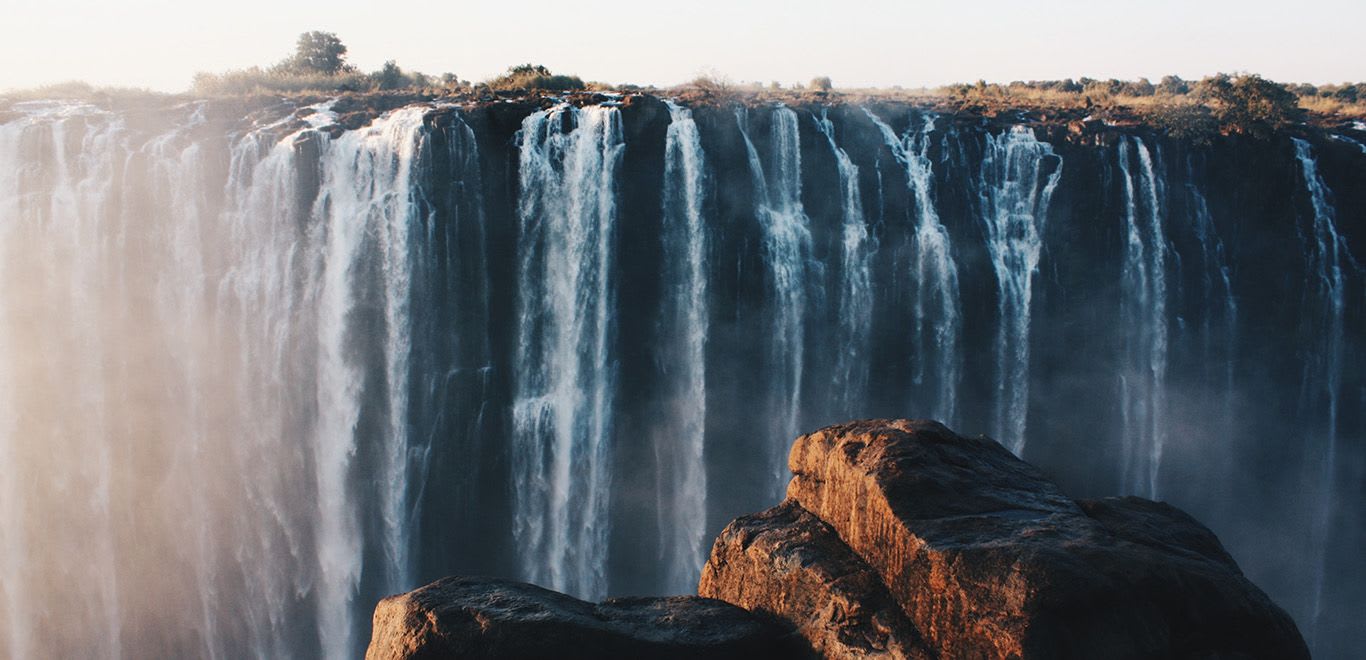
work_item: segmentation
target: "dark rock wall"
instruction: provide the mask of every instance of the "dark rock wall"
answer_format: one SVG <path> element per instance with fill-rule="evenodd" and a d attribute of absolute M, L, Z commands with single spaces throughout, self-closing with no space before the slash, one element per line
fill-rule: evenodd
<path fill-rule="evenodd" d="M 1366 641 L 1343 613 L 1366 604 L 1366 583 L 1359 578 L 1363 501 L 1363 279 L 1348 263 L 1336 438 L 1326 438 L 1324 383 L 1312 368 L 1326 327 L 1309 250 L 1315 213 L 1290 138 L 1261 141 L 1229 136 L 1201 146 L 1169 140 L 1143 129 L 1102 128 L 1079 135 L 1058 127 L 1038 127 L 1036 137 L 1053 145 L 1064 169 L 1049 210 L 1031 308 L 1028 419 L 1024 454 L 1078 498 L 1121 491 L 1123 413 L 1118 379 L 1126 340 L 1121 314 L 1126 199 L 1118 143 L 1138 135 L 1152 154 L 1164 227 L 1166 360 L 1163 452 L 1154 493 L 1207 520 L 1254 579 L 1296 615 L 1314 645 L 1328 656 Z M 425 580 L 452 573 L 515 574 L 508 487 L 509 372 L 515 331 L 517 130 L 530 105 L 500 104 L 460 112 L 471 134 L 456 136 L 438 113 L 432 120 L 425 188 L 435 235 L 422 281 L 413 419 L 434 440 L 421 494 L 420 577 Z M 913 382 L 914 229 L 917 217 L 901 166 L 861 107 L 837 106 L 828 110 L 839 144 L 858 167 L 863 210 L 878 248 L 872 259 L 873 311 L 866 402 L 855 409 L 833 409 L 828 375 L 835 355 L 840 207 L 837 163 L 814 119 L 820 108 L 800 107 L 802 201 L 810 221 L 815 272 L 807 317 L 801 426 L 808 429 L 849 417 L 917 416 L 926 385 Z M 772 310 L 751 176 L 735 113 L 730 107 L 695 108 L 708 165 L 705 205 L 710 321 L 707 349 L 707 530 L 714 532 L 735 515 L 771 505 L 761 458 L 776 439 L 753 433 L 771 365 L 764 356 Z M 615 436 L 611 542 L 607 552 L 611 594 L 659 592 L 658 535 L 651 499 L 658 470 L 645 438 L 653 420 L 667 413 L 653 396 L 663 369 L 652 357 L 659 317 L 664 138 L 670 114 L 657 99 L 635 97 L 621 108 L 626 146 L 619 193 Z M 996 368 L 997 284 L 984 242 L 978 174 L 986 137 L 1007 128 L 984 120 L 939 118 L 931 138 L 934 204 L 951 237 L 962 296 L 957 426 L 970 433 L 991 432 L 1000 376 Z M 1366 255 L 1366 156 L 1352 144 L 1309 135 L 1323 181 L 1331 191 L 1337 229 L 1351 254 Z M 918 110 L 889 105 L 870 108 L 899 133 L 922 123 Z M 757 151 L 767 155 L 771 108 L 752 108 L 746 121 Z M 1209 233 L 1198 233 L 1192 187 L 1203 197 L 1222 251 L 1214 262 Z M 1310 621 L 1316 573 L 1327 570 L 1319 623 Z M 478 176 L 457 165 L 469 136 L 477 146 Z M 1316 548 L 1306 545 L 1311 526 L 1326 518 L 1332 530 Z M 1220 265 L 1226 266 L 1237 317 L 1228 319 Z M 1330 468 L 1323 457 L 1330 442 L 1336 455 Z"/>

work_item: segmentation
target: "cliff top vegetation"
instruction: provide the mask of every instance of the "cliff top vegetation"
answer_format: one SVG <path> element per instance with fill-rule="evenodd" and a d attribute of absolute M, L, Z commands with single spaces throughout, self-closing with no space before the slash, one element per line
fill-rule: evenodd
<path fill-rule="evenodd" d="M 1321 125 L 1366 118 L 1366 82 L 1332 85 L 1282 84 L 1251 73 L 1219 74 L 1192 82 L 1170 74 L 1157 81 L 1079 78 L 1059 80 L 960 83 L 936 88 L 837 88 L 828 76 L 817 76 L 807 83 L 735 82 L 714 70 L 673 88 L 594 82 L 529 63 L 510 67 L 505 73 L 477 83 L 450 73 L 434 75 L 403 69 L 394 60 L 386 61 L 379 70 L 365 73 L 349 62 L 347 46 L 333 33 L 314 31 L 300 34 L 293 52 L 272 66 L 197 74 L 186 95 L 159 95 L 143 90 L 95 88 L 83 83 L 68 83 L 0 95 L 0 105 L 35 98 L 76 98 L 126 103 L 150 96 L 199 97 L 306 96 L 389 92 L 475 103 L 507 98 L 580 92 L 643 92 L 672 96 L 689 103 L 838 103 L 905 102 L 948 112 L 968 112 L 992 117 L 1025 111 L 1044 121 L 1102 120 L 1115 125 L 1149 124 L 1178 137 L 1205 139 L 1217 133 L 1263 136 L 1303 121 Z"/>

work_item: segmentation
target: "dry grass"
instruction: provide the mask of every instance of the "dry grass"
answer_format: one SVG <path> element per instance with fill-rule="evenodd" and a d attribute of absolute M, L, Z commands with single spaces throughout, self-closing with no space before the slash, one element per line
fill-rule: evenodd
<path fill-rule="evenodd" d="M 1314 96 L 1304 96 L 1299 98 L 1299 106 L 1306 111 L 1328 117 L 1337 117 L 1349 119 L 1357 119 L 1366 118 L 1366 102 L 1361 101 L 1355 102 L 1347 102 L 1337 99 Z"/>

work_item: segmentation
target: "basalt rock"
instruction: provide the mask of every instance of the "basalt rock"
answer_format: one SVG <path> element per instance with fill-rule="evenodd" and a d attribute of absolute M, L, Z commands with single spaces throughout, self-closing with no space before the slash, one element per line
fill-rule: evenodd
<path fill-rule="evenodd" d="M 858 422 L 830 427 L 797 439 L 789 458 L 793 477 L 784 510 L 795 530 L 764 532 L 770 537 L 798 534 L 814 525 L 792 507 L 804 509 L 829 525 L 842 544 L 810 544 L 806 566 L 842 565 L 851 553 L 872 569 L 915 629 L 939 657 L 1008 658 L 1308 658 L 1306 647 L 1291 619 L 1245 577 L 1211 532 L 1176 508 L 1132 497 L 1075 503 L 1038 471 L 990 440 L 961 437 L 935 422 L 898 420 Z M 791 571 L 782 561 L 737 563 L 737 537 L 755 523 L 741 518 L 718 540 L 704 574 L 702 592 L 734 599 L 740 605 L 782 614 L 804 632 L 818 612 L 798 606 L 829 585 L 812 588 L 808 581 L 787 578 Z M 774 584 L 788 592 L 753 595 L 745 589 L 716 589 L 718 574 L 729 584 Z M 764 603 L 789 603 L 788 612 Z"/>
<path fill-rule="evenodd" d="M 380 602 L 375 611 L 372 641 L 366 653 L 367 660 L 518 658 L 723 658 L 805 658 L 811 656 L 809 647 L 787 627 L 772 619 L 717 600 L 692 596 L 656 598 L 618 598 L 595 604 L 528 584 L 493 578 L 450 577 Z"/>

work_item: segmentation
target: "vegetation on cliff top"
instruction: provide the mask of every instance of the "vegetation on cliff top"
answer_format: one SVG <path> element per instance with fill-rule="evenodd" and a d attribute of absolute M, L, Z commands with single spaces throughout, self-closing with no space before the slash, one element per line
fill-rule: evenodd
<path fill-rule="evenodd" d="M 438 76 L 404 70 L 392 59 L 374 72 L 362 72 L 348 60 L 348 48 L 334 33 L 315 31 L 300 34 L 293 53 L 272 66 L 196 74 L 190 92 L 195 96 L 220 97 L 335 94 L 395 91 L 428 97 L 455 97 L 476 102 L 516 96 L 583 91 L 639 91 L 668 94 L 693 103 L 823 103 L 908 102 L 950 112 L 964 112 L 992 116 L 1029 111 L 1045 121 L 1103 120 L 1115 125 L 1150 124 L 1175 137 L 1204 141 L 1219 133 L 1263 137 L 1305 120 L 1317 123 L 1366 118 L 1366 82 L 1335 85 L 1281 84 L 1250 73 L 1218 74 L 1193 82 L 1169 75 L 1154 83 L 1144 77 L 1134 81 L 1086 78 L 1027 82 L 957 84 L 934 88 L 836 89 L 828 76 L 816 76 L 808 84 L 738 83 L 717 72 L 708 72 L 687 83 L 670 89 L 588 82 L 577 76 L 556 73 L 544 66 L 529 63 L 510 67 L 505 73 L 477 84 L 447 72 Z M 36 98 L 76 98 L 114 100 L 153 95 L 145 90 L 97 89 L 83 83 L 68 83 L 0 96 L 0 102 Z"/>

